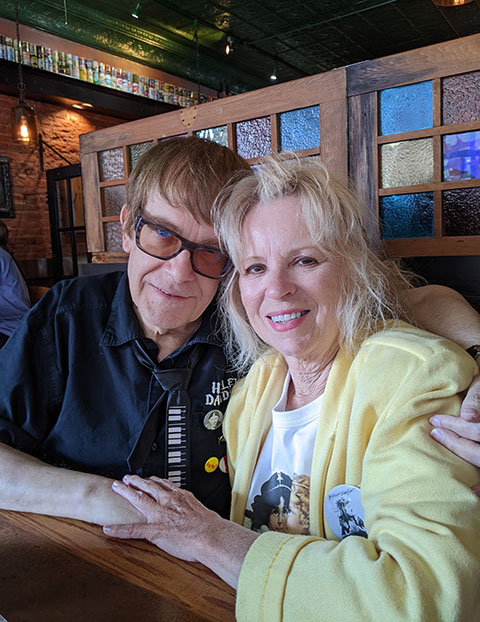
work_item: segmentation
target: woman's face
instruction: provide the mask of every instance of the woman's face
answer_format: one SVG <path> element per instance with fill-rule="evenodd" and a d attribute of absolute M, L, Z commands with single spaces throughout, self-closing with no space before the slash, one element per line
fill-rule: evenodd
<path fill-rule="evenodd" d="M 269 530 L 273 531 L 282 532 L 287 532 L 287 524 L 289 511 L 288 506 L 285 505 L 285 501 L 283 497 L 281 497 L 278 506 L 273 506 L 270 513 L 268 525 Z"/>
<path fill-rule="evenodd" d="M 337 348 L 339 334 L 335 313 L 340 291 L 341 261 L 328 259 L 313 244 L 311 237 L 301 216 L 299 200 L 294 195 L 264 204 L 260 203 L 253 207 L 246 217 L 242 229 L 242 250 L 239 271 L 239 285 L 242 302 L 252 326 L 261 339 L 279 351 L 290 363 L 289 358 L 309 363 L 320 361 Z"/>

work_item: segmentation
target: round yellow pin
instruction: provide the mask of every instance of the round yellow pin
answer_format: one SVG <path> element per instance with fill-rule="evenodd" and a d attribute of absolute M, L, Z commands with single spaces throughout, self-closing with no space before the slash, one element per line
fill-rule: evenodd
<path fill-rule="evenodd" d="M 206 473 L 210 473 L 216 470 L 219 464 L 219 461 L 217 457 L 210 457 L 206 462 L 204 466 Z"/>

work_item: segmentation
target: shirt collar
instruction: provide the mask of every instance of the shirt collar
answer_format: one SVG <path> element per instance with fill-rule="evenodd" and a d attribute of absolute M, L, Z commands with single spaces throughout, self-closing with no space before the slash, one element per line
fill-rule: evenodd
<path fill-rule="evenodd" d="M 112 302 L 111 311 L 99 345 L 108 346 L 119 346 L 136 339 L 145 337 L 134 311 L 128 281 L 127 273 L 125 271 L 119 282 Z M 217 317 L 215 299 L 203 313 L 200 326 L 187 343 L 178 349 L 174 354 L 178 354 L 188 347 L 197 343 L 204 343 L 212 345 L 223 346 L 216 327 Z"/>

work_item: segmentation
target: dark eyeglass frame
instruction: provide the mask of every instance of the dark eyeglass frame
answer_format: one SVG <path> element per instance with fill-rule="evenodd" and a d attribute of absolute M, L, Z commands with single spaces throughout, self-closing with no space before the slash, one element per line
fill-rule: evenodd
<path fill-rule="evenodd" d="M 141 216 L 137 216 L 135 227 L 135 238 L 137 247 L 143 252 L 150 256 L 166 261 L 171 259 L 180 254 L 183 250 L 187 250 L 190 255 L 190 260 L 193 271 L 207 278 L 218 280 L 223 278 L 231 272 L 233 265 L 229 257 L 223 253 L 217 248 L 210 246 L 197 244 L 184 238 L 177 233 L 160 224 L 149 220 Z M 164 231 L 181 242 L 180 246 L 176 251 L 169 255 L 165 256 L 155 255 L 143 248 L 140 242 L 140 232 L 144 225 L 148 225 L 158 230 Z M 219 276 L 213 276 L 202 273 L 195 265 L 194 260 L 195 251 L 200 251 L 203 250 L 213 252 L 226 258 L 225 266 Z"/>

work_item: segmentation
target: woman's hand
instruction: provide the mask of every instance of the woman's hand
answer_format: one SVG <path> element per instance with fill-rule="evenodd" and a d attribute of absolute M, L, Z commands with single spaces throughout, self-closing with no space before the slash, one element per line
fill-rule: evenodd
<path fill-rule="evenodd" d="M 195 552 L 202 540 L 203 535 L 213 522 L 224 521 L 215 513 L 204 506 L 188 491 L 179 488 L 168 480 L 153 476 L 147 480 L 135 475 L 126 475 L 123 480 L 114 482 L 112 488 L 145 516 L 147 523 L 109 526 L 104 527 L 104 531 L 108 536 L 131 539 L 146 539 L 173 556 L 189 561 L 201 561 Z"/>
<path fill-rule="evenodd" d="M 104 531 L 108 536 L 129 539 L 146 539 L 168 553 L 183 560 L 200 562 L 212 570 L 231 586 L 236 588 L 242 564 L 249 549 L 258 534 L 230 521 L 224 519 L 204 506 L 189 492 L 179 488 L 168 480 L 155 477 L 143 479 L 135 475 L 126 475 L 121 482 L 114 482 L 112 489 L 133 505 L 146 519 L 146 523 L 125 525 L 105 526 Z"/>
<path fill-rule="evenodd" d="M 432 437 L 455 454 L 474 465 L 480 467 L 480 375 L 477 375 L 472 384 L 462 405 L 460 417 L 448 415 L 436 415 L 430 418 L 430 423 L 435 427 L 431 432 Z M 480 497 L 480 485 L 473 489 Z"/>

